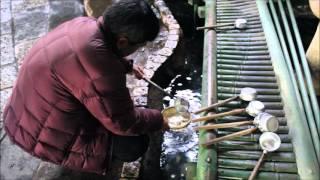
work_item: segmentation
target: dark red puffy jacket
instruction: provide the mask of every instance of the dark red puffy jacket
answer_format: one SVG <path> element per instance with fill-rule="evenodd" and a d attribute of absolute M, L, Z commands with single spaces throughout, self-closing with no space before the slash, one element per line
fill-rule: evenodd
<path fill-rule="evenodd" d="M 99 173 L 106 172 L 109 157 L 108 148 L 110 132 L 120 135 L 134 135 L 160 130 L 163 122 L 162 114 L 157 110 L 134 108 L 129 92 L 126 86 L 126 62 L 108 49 L 102 33 L 98 27 L 102 25 L 96 19 L 85 17 L 80 17 L 64 23 L 37 41 L 25 57 L 11 96 L 7 103 L 4 112 L 5 129 L 11 140 L 26 151 L 37 157 L 69 168 Z"/>

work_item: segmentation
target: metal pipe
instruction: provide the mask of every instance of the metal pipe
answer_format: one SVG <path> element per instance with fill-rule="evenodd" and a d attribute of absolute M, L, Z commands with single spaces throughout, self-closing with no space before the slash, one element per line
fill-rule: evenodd
<path fill-rule="evenodd" d="M 216 91 L 217 83 L 214 79 L 216 76 L 216 32 L 211 30 L 204 30 L 203 69 L 202 92 L 202 106 L 207 106 L 216 102 L 217 102 Z M 197 180 L 206 180 L 215 179 L 217 175 L 217 149 L 214 147 L 210 149 L 205 148 L 200 146 L 198 151 L 197 172 Z M 216 16 L 215 12 L 216 6 L 216 0 L 205 0 L 205 26 L 209 26 L 216 23 Z M 207 139 L 216 138 L 216 131 L 207 131 L 203 130 L 199 132 L 199 143 L 205 142 Z"/>
<path fill-rule="evenodd" d="M 308 147 L 313 147 L 313 144 L 311 140 L 311 136 L 308 130 L 308 126 L 305 118 L 302 114 L 301 110 L 297 103 L 298 101 L 296 97 L 297 95 L 294 90 L 294 87 L 290 78 L 289 74 L 279 43 L 276 32 L 272 23 L 272 20 L 270 15 L 265 1 L 256 1 L 259 11 L 261 21 L 263 26 L 267 42 L 270 48 L 270 54 L 272 58 L 274 70 L 277 75 L 277 77 L 281 83 L 279 85 L 282 95 L 282 100 L 285 104 L 284 108 L 286 112 L 286 116 L 289 120 L 288 125 L 290 128 L 290 134 L 292 137 L 292 142 L 294 146 L 296 156 L 295 156 L 297 164 L 299 174 L 302 179 L 319 179 L 319 165 L 317 161 L 317 157 L 314 148 L 305 148 Z"/>
<path fill-rule="evenodd" d="M 281 0 L 278 0 L 278 3 L 282 19 L 286 33 L 290 51 L 292 56 L 293 63 L 295 67 L 296 73 L 301 94 L 302 94 L 302 101 L 304 105 L 306 114 L 307 116 L 307 120 L 310 130 L 316 154 L 318 161 L 319 164 L 320 162 L 320 142 L 319 135 L 314 119 L 315 119 L 313 114 L 312 109 L 307 92 L 304 79 L 300 65 L 298 56 L 295 47 L 292 35 L 291 34 L 289 25 L 285 14 L 285 10 L 284 8 Z"/>
<path fill-rule="evenodd" d="M 304 71 L 304 74 L 306 78 L 307 85 L 309 92 L 309 94 L 311 101 L 313 112 L 315 116 L 316 126 L 317 124 L 318 133 L 320 136 L 320 119 L 319 104 L 318 104 L 314 89 L 310 72 L 308 64 L 303 46 L 297 25 L 294 15 L 292 6 L 290 0 L 287 0 L 286 2 L 287 4 L 290 17 L 291 21 L 291 25 L 293 26 L 293 30 L 296 38 L 295 38 L 297 43 L 298 49 L 299 54 L 300 54 L 302 66 Z M 317 158 L 320 159 L 320 157 Z"/>

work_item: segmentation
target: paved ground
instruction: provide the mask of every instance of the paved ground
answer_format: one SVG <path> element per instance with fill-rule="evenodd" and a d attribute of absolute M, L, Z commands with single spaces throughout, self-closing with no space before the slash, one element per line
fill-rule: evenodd
<path fill-rule="evenodd" d="M 39 160 L 25 153 L 16 146 L 13 146 L 9 140 L 4 136 L 2 117 L 2 111 L 5 103 L 11 92 L 14 82 L 16 78 L 21 58 L 37 39 L 59 24 L 64 21 L 83 14 L 83 8 L 81 3 L 77 0 L 0 0 L 1 16 L 0 15 L 1 24 L 1 32 L 0 36 L 1 40 L 1 74 L 0 89 L 1 97 L 0 104 L 1 108 L 0 135 L 1 144 L 0 151 L 1 155 L 0 164 L 0 180 L 6 180 L 19 179 L 24 180 L 31 179 L 33 172 L 38 165 Z"/>

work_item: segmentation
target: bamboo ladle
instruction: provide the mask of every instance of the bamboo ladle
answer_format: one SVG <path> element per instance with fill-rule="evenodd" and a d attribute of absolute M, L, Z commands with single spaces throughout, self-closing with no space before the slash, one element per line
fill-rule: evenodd
<path fill-rule="evenodd" d="M 242 88 L 239 95 L 229 98 L 217 103 L 211 105 L 207 107 L 202 108 L 192 113 L 196 114 L 200 114 L 199 113 L 213 109 L 213 108 L 221 106 L 230 102 L 237 99 L 240 99 L 244 101 L 251 101 L 255 100 L 257 95 L 257 91 L 253 88 L 248 87 Z"/>
<path fill-rule="evenodd" d="M 236 19 L 234 23 L 226 23 L 217 25 L 205 26 L 195 28 L 198 30 L 211 29 L 213 29 L 219 27 L 232 26 L 233 24 L 234 28 L 239 29 L 245 29 L 247 26 L 247 20 L 245 19 Z"/>
<path fill-rule="evenodd" d="M 245 125 L 255 124 L 255 127 L 244 130 L 234 133 L 221 137 L 213 139 L 202 144 L 202 145 L 207 146 L 226 140 L 245 135 L 252 133 L 256 130 L 258 129 L 262 132 L 274 132 L 278 130 L 279 126 L 279 122 L 277 118 L 267 113 L 261 112 L 257 117 L 256 116 L 254 121 L 246 121 L 230 123 L 216 124 L 213 125 L 199 126 L 194 129 L 197 130 L 206 129 L 204 130 L 223 128 L 227 128 Z"/>
<path fill-rule="evenodd" d="M 275 151 L 280 148 L 281 142 L 281 141 L 280 137 L 276 134 L 272 132 L 265 132 L 260 136 L 259 140 L 260 146 L 263 150 L 263 152 L 259 159 L 250 176 L 248 180 L 253 180 L 256 176 L 260 167 L 261 166 L 265 156 L 268 152 L 272 152 Z"/>
<path fill-rule="evenodd" d="M 210 125 L 206 125 L 195 127 L 194 130 L 203 130 L 218 129 L 235 127 L 254 124 L 261 132 L 274 132 L 278 130 L 279 126 L 279 120 L 275 117 L 268 113 L 262 112 L 255 117 L 253 121 L 251 120 L 237 122 L 227 123 L 223 123 Z"/>
<path fill-rule="evenodd" d="M 259 113 L 263 112 L 265 107 L 263 103 L 259 101 L 251 101 L 246 108 L 235 109 L 230 111 L 216 114 L 206 116 L 198 118 L 192 120 L 192 122 L 195 122 L 206 121 L 214 119 L 221 117 L 232 115 L 240 114 L 245 112 L 249 114 L 249 115 L 254 117 L 258 115 Z"/>

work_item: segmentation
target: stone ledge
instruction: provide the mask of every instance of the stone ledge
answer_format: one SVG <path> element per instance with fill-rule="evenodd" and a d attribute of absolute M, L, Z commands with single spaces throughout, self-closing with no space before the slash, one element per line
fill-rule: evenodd
<path fill-rule="evenodd" d="M 4 34 L 6 35 L 1 35 L 0 38 L 1 39 L 0 42 L 1 50 L 0 57 L 1 61 L 0 63 L 1 67 L 8 64 L 13 63 L 15 61 L 14 56 L 14 50 L 13 45 L 12 34 Z"/>
<path fill-rule="evenodd" d="M 149 52 L 152 50 L 146 50 L 151 54 L 144 59 L 134 63 L 139 64 L 144 66 L 145 77 L 151 79 L 158 68 L 172 55 L 178 44 L 179 39 L 182 34 L 180 26 L 163 0 L 155 0 L 154 3 L 155 8 L 159 11 L 159 14 L 162 22 L 165 28 L 161 28 L 161 29 L 156 39 L 152 43 L 151 45 L 149 44 L 141 50 L 134 54 L 145 53 L 144 51 L 149 48 L 158 49 L 154 52 Z M 129 80 L 127 84 L 132 97 L 136 100 L 134 102 L 136 106 L 141 106 L 141 105 L 145 106 L 147 102 L 143 101 L 141 102 L 144 104 L 138 104 L 142 101 L 137 101 L 136 99 L 139 99 L 139 96 L 146 97 L 149 89 L 145 89 L 145 91 L 140 91 L 135 89 L 141 89 L 142 86 L 148 88 L 148 83 L 141 85 L 134 84 L 137 81 L 133 80 L 135 78 L 130 75 L 126 76 Z M 160 41 L 164 37 L 166 38 L 165 42 L 161 43 Z M 156 48 L 156 44 L 162 44 L 160 48 Z M 138 55 L 132 55 L 134 56 L 138 57 Z"/>

